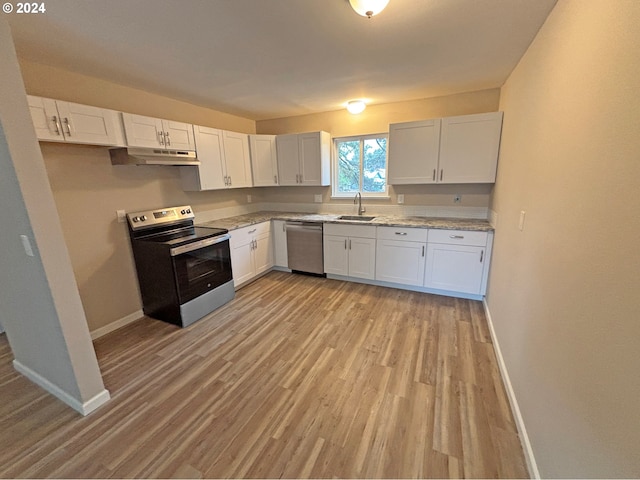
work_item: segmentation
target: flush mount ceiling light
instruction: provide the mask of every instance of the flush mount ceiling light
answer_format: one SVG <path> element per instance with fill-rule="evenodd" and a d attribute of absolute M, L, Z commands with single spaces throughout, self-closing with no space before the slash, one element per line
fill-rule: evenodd
<path fill-rule="evenodd" d="M 368 17 L 369 18 L 379 13 L 386 7 L 390 0 L 348 0 L 351 6 L 359 15 Z"/>
<path fill-rule="evenodd" d="M 357 114 L 361 113 L 365 110 L 366 106 L 365 102 L 361 100 L 353 100 L 348 102 L 346 107 L 348 111 L 352 114 Z"/>

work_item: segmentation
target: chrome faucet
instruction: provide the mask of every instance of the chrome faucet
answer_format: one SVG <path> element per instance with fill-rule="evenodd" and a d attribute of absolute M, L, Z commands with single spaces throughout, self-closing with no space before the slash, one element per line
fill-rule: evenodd
<path fill-rule="evenodd" d="M 367 210 L 362 206 L 362 197 L 360 192 L 358 192 L 355 196 L 354 200 L 354 204 L 358 203 L 358 215 L 362 216 L 361 215 Z"/>

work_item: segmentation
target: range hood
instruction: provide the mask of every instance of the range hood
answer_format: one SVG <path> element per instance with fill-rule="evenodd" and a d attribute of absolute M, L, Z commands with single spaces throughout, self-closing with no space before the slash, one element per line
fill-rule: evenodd
<path fill-rule="evenodd" d="M 196 166 L 200 164 L 194 151 L 152 148 L 138 148 L 130 147 L 128 148 L 114 148 L 110 150 L 111 161 L 113 165 L 173 165 L 180 166 L 189 165 Z"/>

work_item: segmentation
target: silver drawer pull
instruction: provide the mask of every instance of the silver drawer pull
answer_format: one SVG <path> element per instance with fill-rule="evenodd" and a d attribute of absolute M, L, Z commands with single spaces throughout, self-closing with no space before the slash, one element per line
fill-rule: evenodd
<path fill-rule="evenodd" d="M 395 236 L 396 235 L 406 236 L 408 234 L 405 232 L 395 232 Z"/>
<path fill-rule="evenodd" d="M 247 232 L 250 234 L 255 233 L 257 230 L 258 229 L 254 229 Z"/>
<path fill-rule="evenodd" d="M 464 236 L 462 235 L 450 235 L 449 237 L 453 239 L 464 239 Z"/>
<path fill-rule="evenodd" d="M 484 250 L 481 251 L 480 259 L 480 263 L 484 262 L 483 261 L 484 254 Z"/>
<path fill-rule="evenodd" d="M 60 130 L 60 126 L 58 121 L 58 117 L 54 115 L 52 118 L 53 121 L 55 126 L 55 132 L 58 136 L 59 135 L 61 134 Z"/>

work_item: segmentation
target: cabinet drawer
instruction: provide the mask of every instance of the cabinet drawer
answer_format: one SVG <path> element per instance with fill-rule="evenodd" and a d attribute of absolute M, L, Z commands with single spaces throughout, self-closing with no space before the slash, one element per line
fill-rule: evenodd
<path fill-rule="evenodd" d="M 377 239 L 405 241 L 420 242 L 426 242 L 427 240 L 428 230 L 423 228 L 390 227 L 377 227 Z"/>
<path fill-rule="evenodd" d="M 456 230 L 446 230 L 430 229 L 428 235 L 428 243 L 452 244 L 474 246 L 486 246 L 488 234 L 487 232 Z"/>
<path fill-rule="evenodd" d="M 376 226 L 349 225 L 345 224 L 337 224 L 325 223 L 323 231 L 325 235 L 332 235 L 376 239 Z"/>
<path fill-rule="evenodd" d="M 230 232 L 232 236 L 238 239 L 247 238 L 253 239 L 257 236 L 261 235 L 265 233 L 269 233 L 271 228 L 271 221 L 260 223 L 237 229 Z"/>

